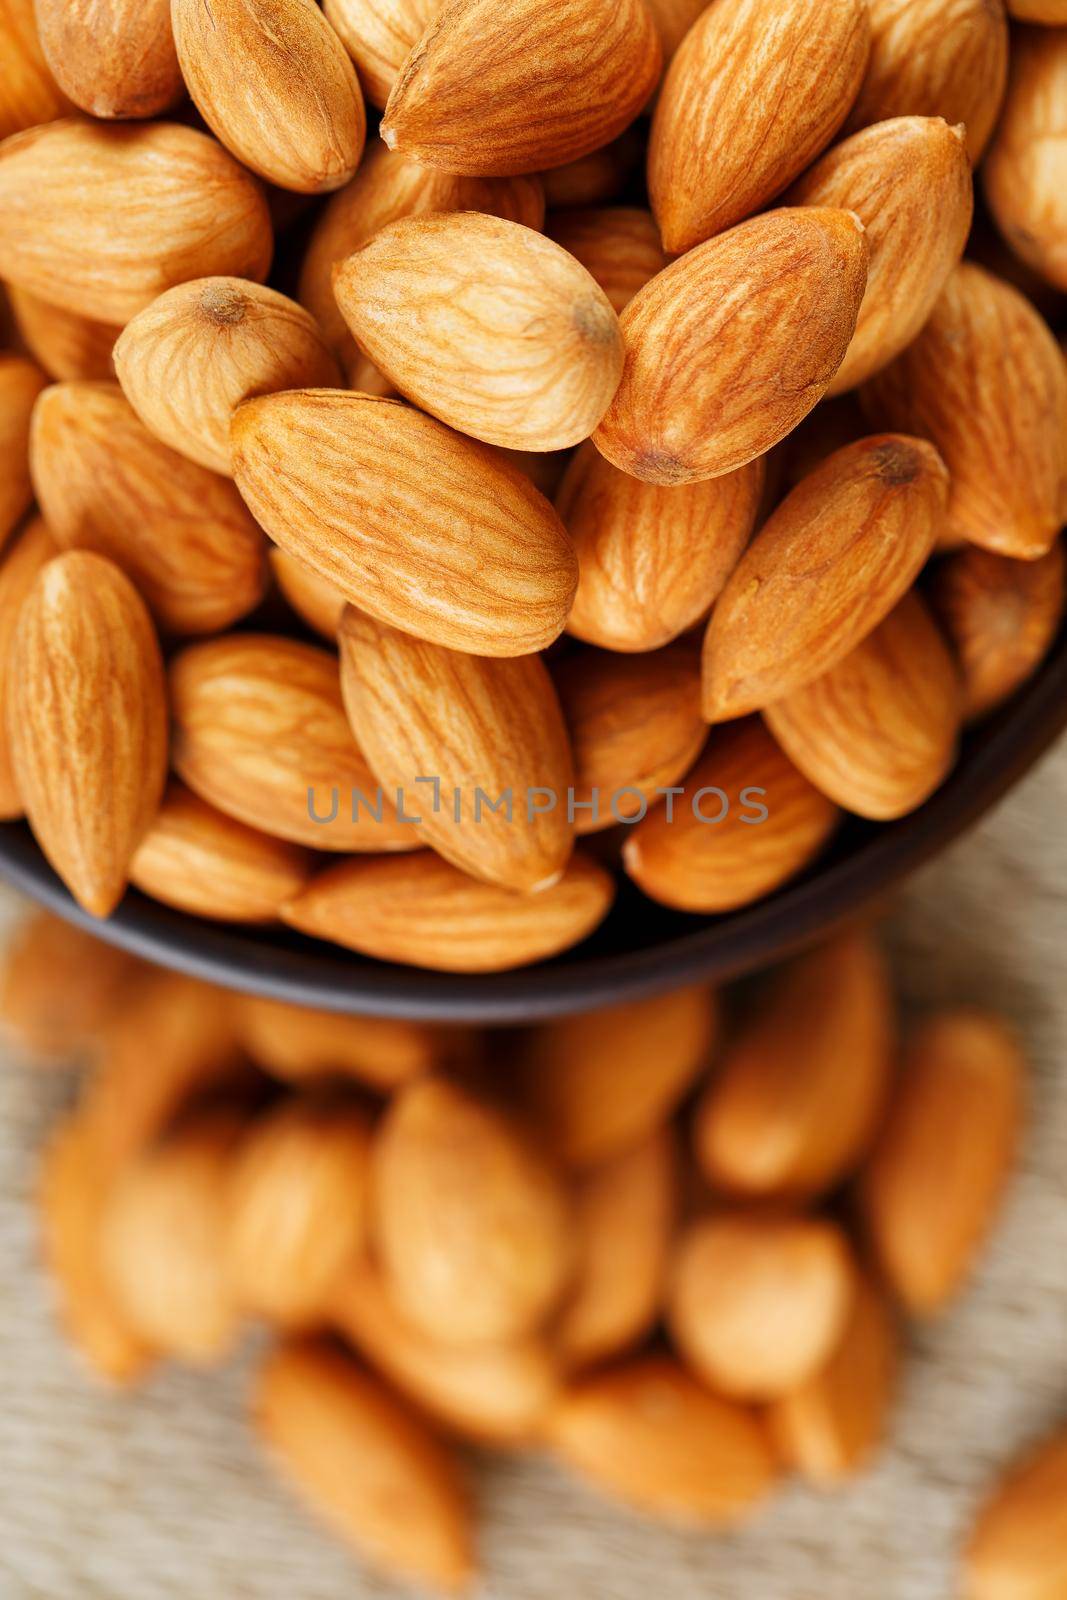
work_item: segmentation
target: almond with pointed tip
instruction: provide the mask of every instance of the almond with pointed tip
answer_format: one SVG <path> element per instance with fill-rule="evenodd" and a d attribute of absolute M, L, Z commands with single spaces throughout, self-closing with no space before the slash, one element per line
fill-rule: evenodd
<path fill-rule="evenodd" d="M 444 0 L 324 0 L 323 11 L 355 63 L 364 92 L 373 105 L 384 109 L 394 83 L 409 54 L 443 9 Z"/>
<path fill-rule="evenodd" d="M 95 117 L 107 119 L 145 118 L 157 116 L 181 101 L 185 89 L 177 58 L 171 24 L 169 0 L 37 0 L 36 12 L 43 51 L 58 83 L 76 106 Z"/>
<path fill-rule="evenodd" d="M 232 427 L 234 478 L 256 519 L 282 548 L 302 560 L 361 610 L 406 632 L 453 649 L 491 656 L 519 656 L 546 647 L 562 631 L 576 586 L 576 561 L 566 533 L 552 508 L 520 471 L 486 448 L 397 402 L 328 390 L 304 390 L 247 401 L 236 411 Z"/>
<path fill-rule="evenodd" d="M 586 268 L 607 295 L 616 312 L 620 313 L 639 290 L 668 264 L 655 221 L 650 212 L 640 207 L 573 208 L 552 214 L 547 220 L 545 232 Z"/>
<path fill-rule="evenodd" d="M 962 1593 L 966 1600 L 1056 1600 L 1067 1584 L 1067 1434 L 1062 1429 L 1015 1462 L 981 1508 L 965 1549 Z"/>
<path fill-rule="evenodd" d="M 868 247 L 860 221 L 846 211 L 794 208 L 759 216 L 692 250 L 655 277 L 630 302 L 621 318 L 626 357 L 621 385 L 594 437 L 595 446 L 618 468 L 649 482 L 672 486 L 722 476 L 763 455 L 791 431 L 826 393 L 853 336 L 867 281 Z"/>
<path fill-rule="evenodd" d="M 116 325 L 91 319 L 59 306 L 53 305 L 16 285 L 8 285 L 8 294 L 18 331 L 33 356 L 48 374 L 57 381 L 90 380 L 114 379 L 112 352 L 121 328 Z"/>
<path fill-rule="evenodd" d="M 100 321 L 123 324 L 173 284 L 209 274 L 227 274 L 261 280 L 267 275 L 272 253 L 271 223 L 264 195 L 257 181 L 211 138 L 195 130 L 170 123 L 110 124 L 72 118 L 25 132 L 0 146 L 0 206 L 6 222 L 0 240 L 0 275 L 59 306 Z"/>
<path fill-rule="evenodd" d="M 46 377 L 33 362 L 20 355 L 0 353 L 0 548 L 4 544 L 32 503 L 33 489 L 30 476 L 29 447 L 31 417 L 37 398 L 46 385 Z"/>
<path fill-rule="evenodd" d="M 1067 28 L 1019 28 L 1012 44 L 1011 74 L 1003 112 L 984 167 L 985 192 L 995 219 L 1012 250 L 1060 291 L 1067 290 L 1067 159 L 1063 154 L 1067 130 Z"/>
<path fill-rule="evenodd" d="M 304 623 L 331 643 L 335 643 L 343 611 L 347 603 L 342 595 L 303 562 L 273 545 L 268 554 L 269 563 L 277 586 L 289 606 Z"/>
<path fill-rule="evenodd" d="M 5 551 L 0 569 L 0 818 L 9 819 L 23 815 L 23 805 L 14 775 L 6 709 L 11 681 L 9 662 L 12 641 L 23 603 L 34 585 L 41 569 L 60 552 L 41 517 L 34 517 L 26 523 L 9 549 Z"/>
<path fill-rule="evenodd" d="M 0 58 L 4 63 L 4 71 L 0 79 L 0 141 L 12 134 L 67 115 L 72 108 L 53 78 L 43 54 L 37 28 L 34 0 L 0 0 Z"/>

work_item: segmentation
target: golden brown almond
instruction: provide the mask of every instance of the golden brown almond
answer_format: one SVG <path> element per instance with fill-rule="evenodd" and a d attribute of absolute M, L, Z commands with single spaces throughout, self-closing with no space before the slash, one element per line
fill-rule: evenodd
<path fill-rule="evenodd" d="M 259 1430 L 283 1472 L 332 1529 L 388 1575 L 451 1592 L 467 1588 L 473 1569 L 470 1511 L 455 1462 L 415 1412 L 333 1345 L 321 1339 L 287 1342 L 269 1357 L 259 1376 L 254 1409 Z"/>
<path fill-rule="evenodd" d="M 938 787 L 954 763 L 962 715 L 962 689 L 959 672 L 943 637 L 920 598 L 911 591 L 872 633 L 824 675 L 768 707 L 764 715 L 774 737 L 801 772 L 835 803 L 864 817 L 887 821 L 913 811 Z"/>
<path fill-rule="evenodd" d="M 338 365 L 310 315 L 302 307 L 271 289 L 237 278 L 218 277 L 195 280 L 168 290 L 128 324 L 114 348 L 116 374 L 126 396 L 146 427 L 172 449 L 205 467 L 226 475 L 230 472 L 230 420 L 237 405 L 249 397 L 294 388 L 341 383 Z"/>
<path fill-rule="evenodd" d="M 1067 468 L 1067 366 L 1047 325 L 1021 293 L 975 264 L 966 261 L 954 270 L 928 321 L 910 347 L 862 390 L 864 408 L 878 425 L 916 433 L 933 441 L 950 472 L 951 484 L 945 530 L 950 541 L 968 541 L 1010 556 L 1032 560 L 1048 551 L 1059 530 Z"/>
<path fill-rule="evenodd" d="M 1038 27 L 1017 30 L 1012 44 L 1010 81 L 1002 115 L 984 167 L 985 191 L 996 222 L 1013 251 L 1059 290 L 1067 290 L 1067 161 L 1063 153 L 1067 126 L 1067 32 Z"/>
<path fill-rule="evenodd" d="M 699 660 L 691 645 L 681 641 L 662 650 L 627 656 L 587 649 L 564 659 L 554 675 L 573 749 L 575 831 L 580 835 L 601 831 L 637 813 L 644 803 L 655 803 L 661 790 L 679 782 L 690 769 L 706 742 L 707 730 L 700 714 Z"/>
<path fill-rule="evenodd" d="M 963 1282 L 987 1233 L 1013 1167 L 1024 1107 L 1026 1068 L 1017 1040 L 1001 1019 L 978 1011 L 933 1015 L 910 1038 L 888 1116 L 860 1183 L 862 1215 L 888 1284 L 906 1307 L 915 1314 L 930 1314 L 942 1308 Z"/>
<path fill-rule="evenodd" d="M 332 1076 L 350 1077 L 385 1094 L 438 1065 L 463 1042 L 463 1033 L 399 1018 L 345 1015 L 307 1009 L 260 996 L 244 995 L 236 998 L 236 1026 L 243 1048 L 258 1065 L 276 1077 L 298 1084 Z"/>
<path fill-rule="evenodd" d="M 556 496 L 556 507 L 574 542 L 579 564 L 579 585 L 566 627 L 573 635 L 612 650 L 647 652 L 667 643 L 705 617 L 748 543 L 756 518 L 764 481 L 763 463 L 757 460 L 715 479 L 670 487 L 634 478 L 608 461 L 588 442 L 574 456 Z"/>
<path fill-rule="evenodd" d="M 384 108 L 392 88 L 407 57 L 443 8 L 444 0 L 324 0 L 323 7 L 326 16 L 356 65 L 360 82 L 367 97 L 377 108 Z"/>
<path fill-rule="evenodd" d="M 707 0 L 645 0 L 659 33 L 663 50 L 665 67 L 669 64 L 686 34 L 706 7 Z"/>
<path fill-rule="evenodd" d="M 309 194 L 338 189 L 354 175 L 364 146 L 366 122 L 363 100 L 354 68 L 343 45 L 313 0 L 190 0 L 171 0 L 171 16 L 180 68 L 194 103 L 219 140 L 247 167 L 279 187 Z"/>
<path fill-rule="evenodd" d="M 867 65 L 871 41 L 866 6 L 856 0 L 722 0 L 704 10 L 677 51 L 663 83 L 652 126 L 648 165 L 649 192 L 666 250 L 682 253 L 760 210 L 818 157 L 841 125 L 855 97 Z"/>
<path fill-rule="evenodd" d="M 667 1356 L 646 1355 L 577 1382 L 563 1395 L 550 1420 L 548 1438 L 563 1463 L 604 1493 L 619 1498 L 645 1514 L 688 1525 L 730 1526 L 744 1520 L 772 1489 L 777 1470 L 769 1439 L 761 1422 L 747 1408 L 707 1391 Z"/>
<path fill-rule="evenodd" d="M 72 108 L 52 76 L 44 57 L 39 38 L 33 0 L 0 0 L 0 58 L 4 63 L 4 71 L 0 81 L 0 141 L 12 134 L 67 115 Z"/>
<path fill-rule="evenodd" d="M 709 1065 L 716 1038 L 718 1010 L 713 991 L 704 986 L 686 988 L 660 996 L 578 1014 L 547 1023 L 518 1038 L 514 1074 L 522 1106 L 548 1146 L 569 1166 L 584 1168 L 615 1159 L 655 1133 L 670 1118 L 697 1078 Z"/>
<path fill-rule="evenodd" d="M 636 126 L 630 125 L 614 140 L 584 156 L 544 171 L 541 176 L 546 202 L 550 209 L 567 207 L 600 205 L 619 198 L 644 159 L 644 142 Z"/>
<path fill-rule="evenodd" d="M 0 548 L 4 544 L 29 507 L 33 498 L 29 461 L 29 443 L 31 415 L 37 398 L 46 384 L 46 377 L 33 362 L 20 355 L 0 353 Z"/>
<path fill-rule="evenodd" d="M 22 919 L 4 953 L 0 989 L 0 1023 L 19 1049 L 37 1057 L 62 1060 L 93 1046 L 100 1031 L 128 998 L 141 966 L 133 957 L 41 909 Z"/>
<path fill-rule="evenodd" d="M 707 1178 L 716 1188 L 751 1199 L 807 1199 L 833 1188 L 858 1165 L 874 1134 L 890 1079 L 893 1020 L 888 974 L 878 947 L 866 933 L 843 934 L 778 971 L 756 1015 L 739 1027 L 727 1048 L 722 1066 L 698 1107 L 694 1128 L 696 1155 Z"/>
<path fill-rule="evenodd" d="M 626 357 L 622 381 L 593 442 L 619 469 L 650 482 L 673 486 L 722 476 L 761 456 L 790 432 L 824 395 L 852 339 L 866 284 L 868 247 L 860 221 L 847 212 L 792 207 L 752 219 L 690 252 L 652 279 L 631 301 L 621 318 Z"/>
<path fill-rule="evenodd" d="M 213 632 L 249 613 L 260 600 L 266 583 L 265 538 L 232 485 L 162 444 L 142 423 L 116 383 L 59 383 L 46 390 L 34 410 L 30 444 L 30 462 L 38 500 L 55 541 L 65 549 L 91 550 L 115 563 L 136 585 L 163 631 L 178 635 Z"/>
<path fill-rule="evenodd" d="M 981 1509 L 964 1554 L 963 1591 L 966 1600 L 1055 1600 L 1067 1581 L 1067 1433 L 1060 1431 L 1016 1462 Z"/>
<path fill-rule="evenodd" d="M 1067 23 L 1067 0 L 1008 0 L 1008 11 L 1011 16 L 1021 21 L 1028 21 L 1053 26 Z"/>
<path fill-rule="evenodd" d="M 1067 564 L 1062 540 L 1057 540 L 1047 554 L 1034 561 L 1019 561 L 971 546 L 949 555 L 934 573 L 932 596 L 935 611 L 951 643 L 962 672 L 965 715 L 973 720 L 1001 706 L 1036 670 L 1052 645 L 1064 613 L 1067 590 Z"/>
<path fill-rule="evenodd" d="M 628 875 L 650 898 L 676 909 L 699 912 L 725 912 L 753 902 L 791 880 L 815 859 L 839 822 L 839 810 L 800 774 L 760 722 L 752 719 L 714 732 L 702 757 L 690 771 L 680 792 L 671 793 L 636 825 L 623 847 L 623 864 Z"/>
<path fill-rule="evenodd" d="M 97 118 L 149 118 L 168 110 L 183 97 L 184 85 L 176 54 L 168 0 L 37 0 L 36 11 L 42 49 L 56 80 L 75 105 Z"/>
<path fill-rule="evenodd" d="M 416 836 L 473 877 L 525 892 L 537 892 L 558 880 L 569 858 L 575 834 L 567 797 L 573 774 L 569 737 L 553 684 L 543 661 L 535 655 L 502 660 L 464 654 L 414 638 L 347 607 L 340 626 L 342 693 L 350 724 L 374 774 L 389 794 L 403 794 L 407 811 L 419 814 Z"/>
<path fill-rule="evenodd" d="M 401 393 L 447 424 L 493 445 L 530 450 L 567 449 L 588 437 L 605 412 L 621 377 L 624 354 L 618 320 L 607 296 L 583 266 L 550 239 L 520 224 L 471 212 L 405 218 L 386 226 L 334 269 L 334 295 L 357 344 Z"/>
<path fill-rule="evenodd" d="M 94 916 L 108 917 L 125 891 L 130 860 L 158 807 L 166 772 L 168 729 L 166 689 L 159 646 L 148 612 L 127 578 L 110 561 L 80 550 L 57 557 L 42 568 L 22 607 L 8 656 L 8 737 L 16 786 L 39 846 L 80 905 Z"/>
<path fill-rule="evenodd" d="M 671 1240 L 678 1206 L 678 1152 L 672 1131 L 661 1127 L 635 1146 L 584 1174 L 575 1193 L 578 1263 L 575 1288 L 552 1328 L 553 1345 L 568 1368 L 585 1367 L 620 1355 L 640 1342 L 651 1329 L 661 1308 Z"/>
<path fill-rule="evenodd" d="M 900 1339 L 896 1319 L 882 1291 L 864 1274 L 859 1280 L 844 1334 L 826 1365 L 798 1389 L 775 1402 L 767 1416 L 783 1462 L 819 1486 L 831 1486 L 863 1469 L 882 1438 L 898 1372 Z"/>
<path fill-rule="evenodd" d="M 280 546 L 303 561 L 364 612 L 416 636 L 461 651 L 492 656 L 519 656 L 545 647 L 562 631 L 576 586 L 576 560 L 558 516 L 526 476 L 501 457 L 401 403 L 327 390 L 307 390 L 246 401 L 236 412 L 232 428 L 234 477 L 254 516 Z"/>
<path fill-rule="evenodd" d="M 114 344 L 121 330 L 117 325 L 96 321 L 47 302 L 16 285 L 10 285 L 8 289 L 12 309 L 21 338 L 35 359 L 52 378 L 59 381 L 112 379 L 114 375 L 112 355 Z"/>
<path fill-rule="evenodd" d="M 545 1339 L 531 1335 L 505 1344 L 451 1345 L 425 1332 L 401 1314 L 381 1273 L 365 1260 L 350 1269 L 331 1306 L 330 1320 L 364 1357 L 412 1401 L 448 1431 L 475 1442 L 500 1447 L 526 1443 L 533 1438 L 554 1399 L 558 1384 L 558 1364 Z"/>
<path fill-rule="evenodd" d="M 758 710 L 808 685 L 842 661 L 890 612 L 912 584 L 930 554 L 944 518 L 949 492 L 949 476 L 937 451 L 923 440 L 899 435 L 875 435 L 835 453 L 787 496 L 736 566 L 714 608 L 704 641 L 703 711 L 708 721 L 720 721 Z"/>
<path fill-rule="evenodd" d="M 174 283 L 209 274 L 227 274 L 259 280 L 266 276 L 272 253 L 271 222 L 261 187 L 220 145 L 202 133 L 176 124 L 108 125 L 83 119 L 69 119 L 30 130 L 5 143 L 0 151 L 0 205 L 6 222 L 0 244 L 0 275 L 55 304 L 95 320 L 123 324 Z"/>
<path fill-rule="evenodd" d="M 42 568 L 60 552 L 41 518 L 35 516 L 25 524 L 0 564 L 0 819 L 19 818 L 23 813 L 23 803 L 18 790 L 13 767 L 6 709 L 10 680 L 8 665 L 12 641 L 24 601 L 33 587 Z"/>
<path fill-rule="evenodd" d="M 390 796 L 382 795 L 344 715 L 337 657 L 317 647 L 270 635 L 240 633 L 185 648 L 169 665 L 174 732 L 172 763 L 177 774 L 197 795 L 229 816 L 274 837 L 326 851 L 412 850 L 419 842 L 412 827 L 400 822 Z"/>
<path fill-rule="evenodd" d="M 973 208 L 973 186 L 962 126 L 951 127 L 940 118 L 903 117 L 877 124 L 836 145 L 809 169 L 785 198 L 793 205 L 835 207 L 855 212 L 865 226 L 870 253 L 867 286 L 851 345 L 827 392 L 831 395 L 843 393 L 869 378 L 909 345 L 929 316 L 950 272 L 961 258 L 970 230 Z"/>
<path fill-rule="evenodd" d="M 437 18 L 408 57 L 390 93 L 380 131 L 385 143 L 427 165 L 474 175 L 532 173 L 580 158 L 613 140 L 640 113 L 658 80 L 662 59 L 658 36 L 642 0 L 562 0 L 549 8 L 534 0 L 455 0 Z"/>
<path fill-rule="evenodd" d="M 277 586 L 289 606 L 304 623 L 331 643 L 335 644 L 342 614 L 346 605 L 344 597 L 303 562 L 277 547 L 272 546 L 268 553 L 268 559 Z"/>
<path fill-rule="evenodd" d="M 373 1236 L 378 1259 L 401 1312 L 428 1335 L 448 1343 L 492 1343 L 521 1337 L 535 1330 L 559 1301 L 574 1267 L 573 1219 L 566 1190 L 552 1165 L 515 1120 L 442 1078 L 424 1078 L 401 1090 L 391 1104 L 376 1138 L 372 1176 Z"/>
<path fill-rule="evenodd" d="M 619 314 L 639 290 L 668 264 L 655 221 L 649 211 L 634 207 L 595 208 L 573 208 L 554 213 L 547 219 L 546 232 L 587 270 L 607 295 L 615 311 Z"/>
<path fill-rule="evenodd" d="M 692 1225 L 679 1241 L 670 1276 L 667 1313 L 670 1331 L 681 1356 L 716 1392 L 740 1400 L 765 1403 L 788 1394 L 812 1379 L 827 1363 L 844 1334 L 855 1290 L 855 1270 L 846 1234 L 831 1220 L 723 1213 Z"/>

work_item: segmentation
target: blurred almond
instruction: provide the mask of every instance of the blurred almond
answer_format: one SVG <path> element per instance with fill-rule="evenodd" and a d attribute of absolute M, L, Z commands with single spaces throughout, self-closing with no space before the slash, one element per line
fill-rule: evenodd
<path fill-rule="evenodd" d="M 460 1047 L 463 1034 L 406 1019 L 348 1015 L 312 1010 L 256 995 L 244 995 L 236 998 L 236 1025 L 241 1044 L 258 1065 L 280 1079 L 297 1084 L 331 1076 L 350 1077 L 384 1094 L 444 1062 L 454 1045 Z"/>
<path fill-rule="evenodd" d="M 384 108 L 394 83 L 408 55 L 443 9 L 444 0 L 324 0 L 323 11 L 354 61 L 365 95 L 377 108 Z"/>
<path fill-rule="evenodd" d="M 169 0 L 37 0 L 36 13 L 42 48 L 57 82 L 77 107 L 99 118 L 146 118 L 156 116 L 175 105 L 184 95 L 184 86 L 177 59 L 171 25 Z"/>
<path fill-rule="evenodd" d="M 868 248 L 860 221 L 848 212 L 820 209 L 786 209 L 760 216 L 689 252 L 650 281 L 629 304 L 621 318 L 626 357 L 622 381 L 593 442 L 615 466 L 649 482 L 673 486 L 723 476 L 762 455 L 800 423 L 826 391 L 852 339 L 866 283 Z"/>
<path fill-rule="evenodd" d="M 665 65 L 669 64 L 686 34 L 706 8 L 710 0 L 645 0 L 660 35 Z"/>
<path fill-rule="evenodd" d="M 644 142 L 637 126 L 631 124 L 615 139 L 583 156 L 544 171 L 541 176 L 546 202 L 550 209 L 566 207 L 597 205 L 620 198 L 644 160 Z"/>
<path fill-rule="evenodd" d="M 112 379 L 114 375 L 112 352 L 121 327 L 96 321 L 61 307 L 52 305 L 26 290 L 11 284 L 9 291 L 12 308 L 20 335 L 35 359 L 52 378 L 59 381 Z"/>
<path fill-rule="evenodd" d="M 0 353 L 0 548 L 4 544 L 30 506 L 33 496 L 29 465 L 30 420 L 36 399 L 46 384 L 46 377 L 33 362 L 19 355 Z"/>
<path fill-rule="evenodd" d="M 272 546 L 267 557 L 278 588 L 291 608 L 304 623 L 331 643 L 335 643 L 346 602 L 343 596 L 304 563 L 277 547 Z"/>
<path fill-rule="evenodd" d="M 656 223 L 649 211 L 632 206 L 596 209 L 573 208 L 552 214 L 546 223 L 546 233 L 584 266 L 604 291 L 616 312 L 620 313 L 639 290 L 669 263 L 662 246 Z"/>
<path fill-rule="evenodd" d="M 1067 1433 L 1059 1431 L 1014 1464 L 981 1509 L 965 1550 L 962 1594 L 966 1600 L 1055 1600 L 1067 1584 Z"/>
<path fill-rule="evenodd" d="M 5 65 L 0 80 L 0 141 L 12 134 L 66 115 L 72 108 L 52 76 L 44 57 L 38 34 L 34 0 L 0 0 L 0 57 Z"/>
<path fill-rule="evenodd" d="M 6 708 L 11 682 L 9 663 L 12 641 L 24 601 L 34 586 L 41 569 L 60 552 L 41 518 L 36 516 L 26 523 L 0 561 L 0 818 L 11 819 L 23 815 L 23 805 L 14 774 Z"/>
<path fill-rule="evenodd" d="M 20 920 L 5 951 L 0 982 L 0 1024 L 18 1049 L 40 1058 L 60 1061 L 92 1048 L 101 1029 L 128 999 L 140 966 L 133 957 L 44 910 L 38 910 Z M 56 995 L 63 995 L 63 1005 L 57 1006 Z"/>
<path fill-rule="evenodd" d="M 1008 11 L 1011 16 L 1021 21 L 1030 21 L 1050 26 L 1054 26 L 1067 23 L 1067 0 L 1008 0 Z"/>
<path fill-rule="evenodd" d="M 1061 291 L 1067 291 L 1067 159 L 1064 153 L 1067 123 L 1067 14 L 1061 5 L 1058 28 L 1028 28 L 1016 30 L 1012 43 L 1010 80 L 1004 108 L 984 169 L 986 195 L 996 222 L 1013 251 Z"/>

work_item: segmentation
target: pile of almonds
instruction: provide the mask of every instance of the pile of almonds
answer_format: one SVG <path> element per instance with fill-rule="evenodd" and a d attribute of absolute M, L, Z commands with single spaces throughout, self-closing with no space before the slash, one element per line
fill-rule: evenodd
<path fill-rule="evenodd" d="M 927 1015 L 901 1041 L 886 963 L 868 931 L 849 931 L 750 987 L 721 997 L 699 987 L 505 1035 L 317 1013 L 224 992 L 146 967 L 41 914 L 24 925 L 0 983 L 0 1017 L 23 1049 L 41 1058 L 84 1058 L 77 1099 L 43 1153 L 40 1194 L 45 1248 L 65 1329 L 98 1375 L 128 1385 L 163 1358 L 202 1367 L 225 1358 L 252 1319 L 273 1331 L 250 1401 L 263 1444 L 306 1501 L 368 1561 L 400 1577 L 445 1589 L 460 1588 L 475 1569 L 462 1448 L 544 1451 L 594 1488 L 653 1518 L 716 1529 L 750 1516 L 791 1472 L 828 1487 L 865 1468 L 887 1426 L 901 1347 L 901 1320 L 939 1314 L 968 1277 L 1013 1167 L 1026 1100 L 1026 1068 L 1011 1030 L 997 1017 L 968 1008 Z M 968 1559 L 969 1600 L 1012 1600 L 1063 1593 L 1066 1447 L 1061 1440 L 986 1513 Z"/>
<path fill-rule="evenodd" d="M 815 863 L 846 812 L 881 822 L 920 806 L 952 769 L 962 728 L 1005 702 L 1045 657 L 1065 610 L 1061 524 L 1067 511 L 1067 366 L 1050 328 L 1067 285 L 1067 4 L 989 0 L 311 0 L 0 0 L 0 263 L 18 348 L 0 361 L 0 641 L 0 817 L 23 816 L 80 905 L 105 918 L 131 884 L 180 911 L 240 924 L 280 924 L 381 959 L 470 973 L 522 966 L 575 946 L 608 916 L 620 871 L 655 902 L 695 914 L 724 913 L 767 895 Z M 971 226 L 978 166 L 987 212 Z"/>

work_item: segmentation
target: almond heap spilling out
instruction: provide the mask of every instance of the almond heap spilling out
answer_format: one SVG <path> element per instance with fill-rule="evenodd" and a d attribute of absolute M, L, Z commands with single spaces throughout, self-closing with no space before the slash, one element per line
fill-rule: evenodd
<path fill-rule="evenodd" d="M 80 906 L 106 918 L 130 885 L 185 913 L 241 924 L 276 924 L 384 960 L 465 973 L 513 969 L 572 948 L 605 922 L 623 876 L 659 905 L 698 915 L 729 913 L 814 867 L 846 815 L 887 822 L 920 807 L 950 773 L 966 726 L 1004 704 L 1043 661 L 1065 613 L 1067 365 L 1052 331 L 1067 287 L 1067 7 L 1051 1 L 993 0 L 322 0 L 3 0 L 0 9 L 0 270 L 9 312 L 0 392 L 0 817 L 23 817 Z"/>

